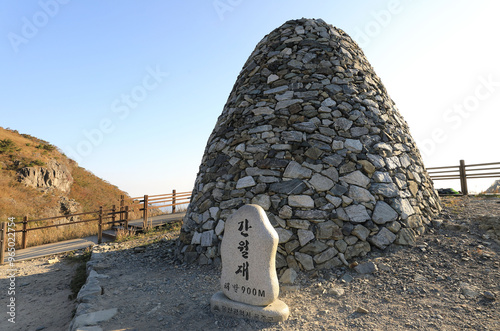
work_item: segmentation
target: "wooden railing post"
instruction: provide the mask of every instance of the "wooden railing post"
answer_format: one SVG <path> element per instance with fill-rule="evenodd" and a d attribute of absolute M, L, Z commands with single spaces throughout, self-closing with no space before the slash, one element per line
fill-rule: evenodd
<path fill-rule="evenodd" d="M 28 217 L 26 216 L 24 216 L 23 221 L 22 239 L 22 249 L 25 249 L 27 245 L 27 229 Z"/>
<path fill-rule="evenodd" d="M 103 207 L 101 206 L 99 210 L 98 227 L 98 244 L 101 244 L 102 242 L 102 231 L 103 213 Z"/>
<path fill-rule="evenodd" d="M 148 225 L 148 195 L 144 195 L 144 200 L 143 217 L 143 228 L 146 229 L 147 229 Z"/>
<path fill-rule="evenodd" d="M 5 251 L 7 238 L 7 224 L 6 222 L 2 222 L 1 224 L 0 233 L 0 265 L 4 264 L 5 255 Z"/>
<path fill-rule="evenodd" d="M 125 206 L 124 208 L 125 212 L 124 219 L 124 227 L 127 232 L 128 230 L 129 213 L 129 206 Z"/>
<path fill-rule="evenodd" d="M 116 225 L 115 224 L 116 218 L 116 207 L 114 204 L 112 207 L 112 226 Z M 121 216 L 121 213 L 120 214 Z"/>
<path fill-rule="evenodd" d="M 464 160 L 460 160 L 460 167 L 459 165 L 460 176 L 461 190 L 463 195 L 468 195 L 467 180 L 466 169 Z"/>
<path fill-rule="evenodd" d="M 172 192 L 172 213 L 175 213 L 176 211 L 176 204 L 175 206 L 176 200 L 176 191 L 175 188 Z"/>
<path fill-rule="evenodd" d="M 124 216 L 123 212 L 124 210 L 125 196 L 123 195 L 121 195 L 120 200 L 120 218 L 119 216 L 120 221 L 124 220 Z"/>

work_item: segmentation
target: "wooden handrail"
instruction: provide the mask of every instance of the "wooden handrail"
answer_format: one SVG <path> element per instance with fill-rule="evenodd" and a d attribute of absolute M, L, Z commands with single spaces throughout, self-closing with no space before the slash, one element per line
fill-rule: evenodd
<path fill-rule="evenodd" d="M 500 173 L 493 173 L 489 174 L 485 174 L 483 175 L 479 174 L 475 174 L 467 175 L 467 178 L 495 178 L 500 177 Z"/>
<path fill-rule="evenodd" d="M 44 226 L 33 228 L 28 228 L 27 227 L 26 232 L 43 229 L 55 227 L 70 225 L 81 223 L 85 223 L 95 221 L 99 219 L 100 218 L 96 218 L 94 219 L 86 220 L 70 222 L 71 223 L 66 223 L 56 224 Z M 12 232 L 18 233 L 20 232 L 24 232 L 24 230 L 23 229 L 19 229 L 21 230 L 9 231 Z"/>
<path fill-rule="evenodd" d="M 154 197 L 173 197 L 174 195 L 173 193 L 169 193 L 165 194 L 153 195 L 148 195 L 149 198 Z M 191 192 L 179 192 L 181 193 L 176 193 L 175 192 L 175 197 L 182 196 L 189 196 L 193 193 Z M 129 198 L 132 200 L 136 200 L 134 201 L 141 200 L 145 197 L 141 196 L 139 197 Z"/>
<path fill-rule="evenodd" d="M 448 173 L 459 172 L 459 169 L 455 170 L 450 170 L 440 171 L 436 171 L 428 172 L 428 174 L 433 174 Z"/>
<path fill-rule="evenodd" d="M 24 216 L 22 221 L 14 222 L 15 225 L 22 224 L 22 228 L 17 230 L 9 231 L 15 233 L 22 233 L 21 242 L 21 246 L 23 249 L 27 247 L 28 233 L 32 231 L 44 229 L 91 222 L 98 222 L 98 243 L 102 242 L 102 231 L 104 225 L 120 223 L 124 223 L 126 228 L 128 228 L 129 218 L 130 212 L 139 210 L 143 212 L 145 223 L 147 229 L 148 209 L 157 209 L 165 207 L 172 207 L 172 212 L 175 212 L 175 206 L 189 203 L 192 192 L 187 192 L 177 193 L 174 189 L 172 193 L 150 196 L 156 199 L 151 199 L 146 195 L 142 197 L 134 198 L 127 198 L 123 195 L 121 195 L 118 206 L 114 203 L 111 208 L 104 209 L 101 205 L 99 210 L 93 211 L 76 213 L 36 219 L 28 219 L 28 216 Z M 97 215 L 97 217 L 89 219 L 57 224 L 53 224 L 28 228 L 28 223 L 48 221 L 84 215 Z M 131 208 L 140 203 L 144 204 L 142 208 Z M 167 202 L 174 202 L 176 203 L 162 205 L 158 206 L 159 203 L 164 203 Z M 6 239 L 0 238 L 0 245 Z M 103 220 L 112 219 L 108 223 Z M 1 253 L 5 252 L 0 246 Z M 131 205 L 125 205 L 126 201 Z M 120 215 L 118 221 L 116 215 Z M 2 258 L 0 264 L 4 263 Z M 139 202 L 138 199 L 144 199 Z"/>
<path fill-rule="evenodd" d="M 500 167 L 495 167 L 497 168 L 487 168 L 471 169 L 467 171 L 483 171 L 496 170 L 500 170 Z"/>
<path fill-rule="evenodd" d="M 459 168 L 459 166 L 446 166 L 444 167 L 436 167 L 426 168 L 426 170 L 430 170 L 443 169 L 455 168 Z"/>
<path fill-rule="evenodd" d="M 490 163 L 474 164 L 466 165 L 466 167 L 482 166 L 493 165 L 500 165 L 500 162 L 493 162 L 495 163 Z"/>
<path fill-rule="evenodd" d="M 458 166 L 440 167 L 425 168 L 432 180 L 449 180 L 460 179 L 461 191 L 463 195 L 468 195 L 467 179 L 490 178 L 495 178 L 500 177 L 500 172 L 490 172 L 493 170 L 500 170 L 500 167 L 496 167 L 478 168 L 476 167 L 482 167 L 496 165 L 500 165 L 500 162 L 484 163 L 478 164 L 474 164 L 466 165 L 464 160 L 460 160 L 459 164 Z M 446 170 L 442 171 L 438 169 L 450 169 L 452 168 L 455 170 Z M 458 172 L 458 174 L 449 174 L 451 173 L 455 173 Z M 438 170 L 436 171 L 428 171 L 430 170 Z"/>
<path fill-rule="evenodd" d="M 451 178 L 458 179 L 460 178 L 460 175 L 458 174 L 456 175 L 448 175 L 436 176 L 432 176 L 431 179 L 447 178 Z"/>
<path fill-rule="evenodd" d="M 433 182 L 435 180 L 449 180 L 460 179 L 460 177 L 458 176 L 456 177 L 450 177 L 436 178 L 432 178 Z"/>
<path fill-rule="evenodd" d="M 158 199 L 160 198 L 154 199 L 148 199 L 148 203 L 150 204 L 155 203 L 164 202 L 178 200 L 189 200 L 191 199 L 187 197 L 183 197 L 179 198 L 175 197 L 176 198 L 168 199 Z"/>
<path fill-rule="evenodd" d="M 78 216 L 96 213 L 99 211 L 93 211 L 91 212 L 87 212 L 71 214 L 58 216 L 45 218 L 30 220 L 27 221 L 30 222 L 36 222 L 49 220 L 61 218 L 66 218 L 74 216 Z M 19 222 L 15 222 L 15 224 L 21 224 L 25 221 L 17 221 Z"/>
<path fill-rule="evenodd" d="M 168 207 L 172 206 L 176 206 L 181 205 L 186 203 L 177 203 L 175 204 L 171 204 L 156 206 L 157 205 L 151 206 L 150 205 L 149 209 L 156 209 Z"/>

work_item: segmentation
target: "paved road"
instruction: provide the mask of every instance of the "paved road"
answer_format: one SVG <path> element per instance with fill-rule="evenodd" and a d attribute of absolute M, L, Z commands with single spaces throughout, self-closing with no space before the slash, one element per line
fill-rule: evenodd
<path fill-rule="evenodd" d="M 73 250 L 82 249 L 97 244 L 97 236 L 88 237 L 64 241 L 21 249 L 16 250 L 15 261 L 21 261 L 26 260 L 73 251 Z M 151 217 L 150 220 L 155 228 L 163 224 L 182 220 L 186 212 L 170 214 Z M 141 229 L 143 225 L 143 219 L 137 219 L 139 220 L 130 221 L 128 225 Z M 105 237 L 103 236 L 103 242 L 110 241 Z M 7 257 L 6 255 L 5 261 L 7 261 Z"/>

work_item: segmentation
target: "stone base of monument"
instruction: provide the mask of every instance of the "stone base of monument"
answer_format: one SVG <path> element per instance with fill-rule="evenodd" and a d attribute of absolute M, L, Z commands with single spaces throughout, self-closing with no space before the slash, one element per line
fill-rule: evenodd
<path fill-rule="evenodd" d="M 214 294 L 210 300 L 212 313 L 235 317 L 244 318 L 266 322 L 281 322 L 286 320 L 289 315 L 289 308 L 282 300 L 276 300 L 272 303 L 266 306 L 256 306 L 243 303 L 232 300 L 226 297 L 222 291 L 221 291 Z"/>

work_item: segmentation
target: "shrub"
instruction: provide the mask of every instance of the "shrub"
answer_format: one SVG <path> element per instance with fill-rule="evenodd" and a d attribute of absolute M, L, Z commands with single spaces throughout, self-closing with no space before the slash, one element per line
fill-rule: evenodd
<path fill-rule="evenodd" d="M 36 166 L 43 166 L 46 164 L 43 161 L 39 160 L 35 160 L 31 161 L 28 165 L 29 167 Z"/>
<path fill-rule="evenodd" d="M 48 152 L 55 150 L 56 148 L 55 146 L 48 143 L 44 144 L 40 144 L 37 146 L 35 147 L 38 149 L 42 149 L 46 151 L 50 151 Z"/>
<path fill-rule="evenodd" d="M 7 139 L 0 140 L 0 153 L 12 153 L 21 149 L 17 148 L 12 140 L 7 138 Z"/>

